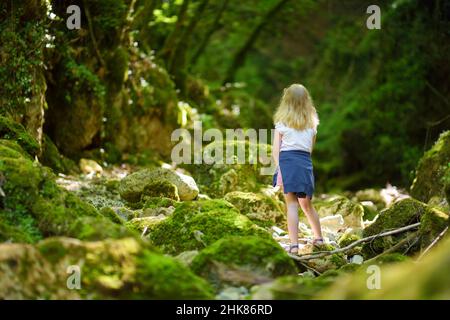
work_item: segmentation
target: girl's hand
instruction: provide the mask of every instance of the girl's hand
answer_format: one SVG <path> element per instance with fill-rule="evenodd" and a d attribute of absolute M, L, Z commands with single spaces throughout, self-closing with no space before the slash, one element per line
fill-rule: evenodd
<path fill-rule="evenodd" d="M 272 147 L 272 156 L 274 160 L 276 166 L 278 167 L 279 163 L 279 155 L 282 137 L 281 133 L 277 130 L 275 129 L 273 142 Z"/>

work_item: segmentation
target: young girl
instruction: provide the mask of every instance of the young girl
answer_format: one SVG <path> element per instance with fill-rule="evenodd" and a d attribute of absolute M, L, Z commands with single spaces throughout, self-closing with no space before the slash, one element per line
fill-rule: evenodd
<path fill-rule="evenodd" d="M 279 107 L 274 116 L 275 132 L 273 143 L 273 156 L 277 169 L 273 181 L 274 186 L 281 186 L 284 190 L 287 212 L 288 229 L 290 241 L 289 253 L 298 253 L 298 206 L 300 205 L 308 220 L 314 234 L 313 246 L 323 244 L 319 217 L 311 202 L 314 190 L 314 179 L 311 155 L 315 141 L 319 121 L 316 110 L 308 91 L 303 85 L 293 84 L 284 91 Z"/>

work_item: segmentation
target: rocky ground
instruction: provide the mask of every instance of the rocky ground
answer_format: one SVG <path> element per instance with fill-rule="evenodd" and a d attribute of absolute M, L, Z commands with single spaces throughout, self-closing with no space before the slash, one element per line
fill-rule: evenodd
<path fill-rule="evenodd" d="M 411 194 L 388 184 L 385 189 L 369 189 L 339 194 L 322 194 L 314 197 L 314 204 L 321 218 L 326 243 L 321 248 L 313 248 L 310 243 L 312 234 L 302 212 L 299 236 L 301 243 L 299 256 L 289 256 L 283 248 L 287 246 L 286 222 L 281 191 L 269 185 L 268 177 L 261 177 L 255 165 L 221 165 L 174 167 L 168 164 L 152 165 L 144 167 L 101 165 L 92 160 L 81 159 L 78 173 L 56 175 L 33 158 L 34 145 L 25 139 L 0 140 L 1 203 L 0 212 L 0 298 L 89 299 L 172 299 L 176 298 L 203 299 L 299 299 L 330 298 L 449 298 L 448 253 L 450 246 L 446 232 L 449 222 L 448 216 L 450 135 L 447 131 L 419 164 Z M 381 266 L 383 286 L 380 290 L 371 291 L 366 287 L 367 269 L 371 265 Z M 67 268 L 74 265 L 81 269 L 81 290 L 72 290 L 67 287 Z M 415 224 L 413 228 L 386 236 L 373 236 Z M 356 241 L 362 241 L 347 250 L 341 250 Z M 403 287 L 406 283 L 413 289 L 407 292 Z M 407 275 L 414 275 L 418 281 L 413 281 Z M 432 176 L 435 183 L 428 183 Z M 360 240 L 371 237 L 370 241 Z"/>

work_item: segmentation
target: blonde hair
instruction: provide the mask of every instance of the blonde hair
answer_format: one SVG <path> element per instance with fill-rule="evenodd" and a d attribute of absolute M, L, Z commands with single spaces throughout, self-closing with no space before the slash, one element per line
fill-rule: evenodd
<path fill-rule="evenodd" d="M 311 128 L 315 129 L 319 123 L 319 119 L 311 97 L 307 89 L 302 84 L 293 84 L 284 90 L 279 106 L 274 116 L 274 122 L 284 124 L 285 126 L 299 130 L 303 130 Z"/>

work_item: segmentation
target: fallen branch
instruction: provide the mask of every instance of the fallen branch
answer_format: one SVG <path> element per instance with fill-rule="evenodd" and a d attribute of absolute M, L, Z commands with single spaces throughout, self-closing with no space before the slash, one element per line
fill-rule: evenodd
<path fill-rule="evenodd" d="M 370 263 L 368 262 L 374 261 L 382 256 L 396 251 L 404 245 L 407 244 L 409 244 L 410 241 L 417 237 L 418 233 L 419 232 L 414 232 L 409 235 L 387 250 L 380 254 L 370 259 L 365 261 L 365 263 Z"/>
<path fill-rule="evenodd" d="M 447 231 L 448 229 L 448 225 L 432 242 L 421 254 L 417 259 L 416 261 L 418 261 L 434 246 L 444 235 Z"/>
<path fill-rule="evenodd" d="M 420 226 L 420 222 L 414 224 L 403 227 L 396 229 L 384 232 L 364 238 L 356 241 L 345 247 L 329 251 L 320 251 L 310 254 L 301 255 L 297 255 L 289 254 L 290 257 L 297 261 L 306 261 L 319 258 L 338 253 L 346 252 L 347 251 L 362 243 L 364 243 L 380 237 L 392 235 L 400 233 L 416 228 Z"/>

